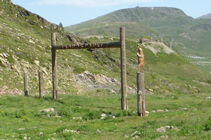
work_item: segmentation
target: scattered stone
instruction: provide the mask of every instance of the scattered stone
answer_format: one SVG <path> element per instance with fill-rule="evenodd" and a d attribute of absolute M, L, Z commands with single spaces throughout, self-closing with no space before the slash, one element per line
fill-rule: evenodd
<path fill-rule="evenodd" d="M 80 58 L 81 56 L 74 53 L 73 54 L 73 55 Z"/>
<path fill-rule="evenodd" d="M 135 136 L 138 132 L 139 131 L 135 131 L 135 132 L 131 134 L 131 137 Z"/>
<path fill-rule="evenodd" d="M 126 135 L 123 137 L 127 138 L 130 136 Z"/>
<path fill-rule="evenodd" d="M 187 108 L 179 108 L 182 110 L 187 110 Z"/>
<path fill-rule="evenodd" d="M 153 89 L 149 89 L 150 92 L 153 92 Z"/>
<path fill-rule="evenodd" d="M 20 128 L 17 130 L 25 130 L 25 128 Z"/>
<path fill-rule="evenodd" d="M 77 133 L 77 131 L 73 130 L 66 129 L 62 131 L 64 132 L 62 133 Z"/>
<path fill-rule="evenodd" d="M 82 117 L 73 117 L 74 120 L 82 120 Z"/>
<path fill-rule="evenodd" d="M 159 132 L 166 132 L 166 128 L 164 127 L 160 127 L 162 128 L 157 128 L 156 131 Z"/>
<path fill-rule="evenodd" d="M 156 129 L 157 132 L 165 132 L 169 129 L 170 130 L 174 130 L 178 131 L 180 130 L 176 127 L 170 126 L 164 126 L 166 127 L 161 127 Z"/>
<path fill-rule="evenodd" d="M 54 112 L 54 108 L 48 108 L 50 109 L 44 109 L 40 111 L 50 112 Z"/>
<path fill-rule="evenodd" d="M 36 43 L 32 40 L 29 40 L 29 43 L 35 44 Z"/>
<path fill-rule="evenodd" d="M 133 139 L 139 139 L 139 135 L 138 137 L 137 135 L 132 138 Z"/>
<path fill-rule="evenodd" d="M 207 100 L 211 100 L 211 97 L 206 97 Z"/>
<path fill-rule="evenodd" d="M 34 62 L 38 67 L 40 65 L 40 61 L 36 60 L 34 60 Z"/>
<path fill-rule="evenodd" d="M 109 91 L 113 94 L 118 94 L 113 90 Z"/>
<path fill-rule="evenodd" d="M 155 110 L 158 112 L 163 112 L 165 110 Z"/>

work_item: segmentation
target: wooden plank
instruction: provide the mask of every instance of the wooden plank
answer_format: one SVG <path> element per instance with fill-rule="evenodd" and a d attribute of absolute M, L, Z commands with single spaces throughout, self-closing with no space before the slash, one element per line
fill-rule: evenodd
<path fill-rule="evenodd" d="M 144 72 L 139 72 L 141 73 L 137 73 L 137 108 L 138 116 L 145 116 L 145 92 L 144 77 Z"/>
<path fill-rule="evenodd" d="M 128 110 L 127 99 L 127 86 L 126 71 L 126 56 L 125 41 L 125 27 L 121 27 L 120 30 L 120 39 L 121 47 L 120 51 L 121 57 L 121 97 L 122 95 L 121 100 L 121 109 L 124 110 Z"/>
<path fill-rule="evenodd" d="M 56 49 L 53 49 L 54 46 L 56 46 L 56 33 L 52 33 L 51 36 L 51 42 L 52 50 L 51 48 L 52 54 L 52 77 L 53 93 L 53 99 L 56 100 L 58 99 L 58 94 L 57 79 L 57 60 Z"/>
<path fill-rule="evenodd" d="M 24 95 L 27 96 L 29 95 L 28 84 L 28 73 L 24 73 Z"/>
<path fill-rule="evenodd" d="M 39 72 L 39 97 L 42 98 L 44 97 L 44 83 L 43 76 L 43 72 Z"/>
<path fill-rule="evenodd" d="M 52 49 L 87 49 L 102 48 L 120 48 L 121 44 L 120 42 L 112 42 L 108 43 L 97 43 L 89 44 L 91 43 L 81 44 L 66 45 L 56 46 L 52 46 Z"/>

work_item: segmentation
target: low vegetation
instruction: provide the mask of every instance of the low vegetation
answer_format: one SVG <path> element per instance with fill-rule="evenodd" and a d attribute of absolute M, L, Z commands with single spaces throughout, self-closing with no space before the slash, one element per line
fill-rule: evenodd
<path fill-rule="evenodd" d="M 115 95 L 99 92 L 95 94 L 88 94 L 84 96 L 78 95 L 59 95 L 59 100 L 54 101 L 50 95 L 46 95 L 44 99 L 40 99 L 36 96 L 30 96 L 26 97 L 22 96 L 2 96 L 0 99 L 0 118 L 1 122 L 0 131 L 0 137 L 3 139 L 129 139 L 133 138 L 144 139 L 162 139 L 166 138 L 173 139 L 211 139 L 211 131 L 210 108 L 211 102 L 207 98 L 211 94 L 180 94 L 158 95 L 146 93 L 146 108 L 147 112 L 145 117 L 138 117 L 136 112 L 137 96 L 135 95 L 129 95 L 128 99 L 129 109 L 128 111 L 124 111 L 120 110 L 121 106 L 120 99 L 120 95 Z M 103 113 L 105 117 L 102 119 Z"/>

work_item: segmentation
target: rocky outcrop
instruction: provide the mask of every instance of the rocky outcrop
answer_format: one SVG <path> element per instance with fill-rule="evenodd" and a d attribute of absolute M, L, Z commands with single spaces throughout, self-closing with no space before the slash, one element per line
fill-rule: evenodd
<path fill-rule="evenodd" d="M 14 3 L 10 0 L 2 0 L 2 2 L 4 2 L 12 4 Z"/>
<path fill-rule="evenodd" d="M 80 85 L 84 85 L 85 88 L 90 89 L 105 89 L 110 90 L 110 92 L 115 94 L 116 93 L 120 92 L 121 90 L 121 83 L 116 79 L 107 77 L 107 76 L 100 74 L 96 74 L 96 75 L 89 72 L 90 71 L 85 71 L 84 73 L 76 75 L 75 78 L 76 82 L 80 84 Z M 137 93 L 136 92 L 136 89 L 132 88 L 133 87 L 128 87 L 128 93 L 133 94 Z"/>
<path fill-rule="evenodd" d="M 74 35 L 66 34 L 66 36 L 70 42 L 71 41 L 73 44 L 86 43 L 87 43 L 87 42 L 78 37 Z"/>

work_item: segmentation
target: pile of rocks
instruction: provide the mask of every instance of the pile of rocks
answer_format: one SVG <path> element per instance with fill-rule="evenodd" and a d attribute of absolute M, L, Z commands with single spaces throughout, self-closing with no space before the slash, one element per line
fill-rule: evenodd
<path fill-rule="evenodd" d="M 14 89 L 10 89 L 6 86 L 3 86 L 3 88 L 0 88 L 0 96 L 5 95 L 23 95 L 23 91 L 20 90 L 16 88 Z"/>
<path fill-rule="evenodd" d="M 156 129 L 157 132 L 166 132 L 168 130 L 174 130 L 178 131 L 180 130 L 176 127 L 172 126 L 164 126 L 166 127 L 161 127 Z"/>

